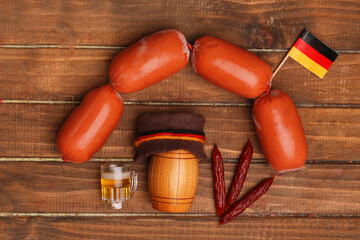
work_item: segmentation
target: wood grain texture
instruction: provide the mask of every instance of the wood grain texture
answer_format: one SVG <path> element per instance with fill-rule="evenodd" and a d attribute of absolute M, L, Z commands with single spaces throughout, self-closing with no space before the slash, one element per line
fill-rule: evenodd
<path fill-rule="evenodd" d="M 214 219 L 193 219 L 191 220 L 182 218 L 178 219 L 161 219 L 113 218 L 38 218 L 0 218 L 0 237 L 3 239 L 44 239 L 45 235 L 48 239 L 62 239 L 66 240 L 85 239 L 107 240 L 112 239 L 200 239 L 312 239 L 358 239 L 360 236 L 360 231 L 358 227 L 360 223 L 360 218 L 334 218 L 328 219 L 316 218 L 241 218 L 221 227 L 217 227 L 218 220 Z"/>
<path fill-rule="evenodd" d="M 242 45 L 248 48 L 289 48 L 303 30 L 307 28 L 328 45 L 337 49 L 360 49 L 360 30 L 357 26 L 360 19 L 360 4 L 357 0 L 325 1 L 320 0 L 312 1 L 187 1 L 176 0 L 170 1 L 164 0 L 150 1 L 91 1 L 69 0 L 50 4 L 46 1 L 36 2 L 27 0 L 15 1 L 1 0 L 0 24 L 1 28 L 0 39 L 0 44 L 49 44 L 72 45 L 84 44 L 107 45 L 127 45 L 153 32 L 166 28 L 176 28 L 183 32 L 191 44 L 197 37 L 210 34 Z"/>
<path fill-rule="evenodd" d="M 107 210 L 101 200 L 99 163 L 72 164 L 68 163 L 40 163 L 26 162 L 20 163 L 8 162 L 1 162 L 0 167 L 0 178 L 2 182 L 0 189 L 0 212 L 29 213 L 135 213 L 139 215 L 156 214 L 160 217 L 163 213 L 153 209 L 147 187 L 148 169 L 147 165 L 132 165 L 132 169 L 138 173 L 138 190 L 130 201 L 125 203 L 122 211 Z M 276 177 L 269 191 L 244 212 L 244 216 L 268 216 L 273 215 L 278 216 L 306 215 L 311 214 L 315 216 L 329 215 L 340 216 L 347 215 L 360 216 L 360 166 L 334 165 L 307 165 L 303 170 L 291 173 L 283 174 Z M 213 177 L 210 163 L 200 163 L 199 168 L 199 180 L 196 196 L 188 214 L 201 214 L 205 216 L 216 216 L 213 192 Z M 266 164 L 251 164 L 243 189 L 239 197 L 241 197 L 262 180 L 272 175 L 272 169 Z M 224 163 L 226 188 L 229 188 L 236 169 L 236 163 Z"/>
<path fill-rule="evenodd" d="M 111 60 L 120 50 L 58 49 L 0 49 L 0 99 L 52 100 L 73 100 L 80 101 L 85 93 L 108 82 L 108 71 Z M 358 79 L 360 72 L 360 54 L 341 54 L 323 80 L 316 76 L 291 59 L 288 60 L 273 81 L 273 88 L 278 88 L 288 93 L 297 104 L 360 104 L 360 83 Z M 183 70 L 157 84 L 138 92 L 130 94 L 123 94 L 126 101 L 150 101 L 173 102 L 243 103 L 250 103 L 250 101 L 219 88 L 203 79 L 195 73 L 190 63 Z M 286 53 L 276 53 L 254 52 L 259 56 L 269 62 L 274 69 Z"/>
<path fill-rule="evenodd" d="M 229 0 L 219 1 L 144 0 L 120 1 L 109 0 L 99 1 L 66 0 L 61 1 L 0 0 L 0 227 L 0 239 L 240 239 L 360 239 L 360 80 L 360 2 L 356 0 L 252 1 Z M 190 211 L 184 214 L 164 214 L 153 209 L 148 191 L 148 165 L 132 164 L 132 168 L 139 173 L 139 189 L 132 200 L 125 203 L 122 211 L 106 210 L 100 196 L 100 162 L 92 161 L 79 165 L 60 162 L 52 162 L 51 158 L 61 159 L 54 142 L 56 134 L 64 120 L 76 106 L 72 101 L 80 101 L 86 92 L 108 82 L 108 70 L 111 59 L 124 48 L 147 35 L 166 28 L 175 28 L 183 32 L 191 44 L 200 36 L 213 35 L 253 51 L 275 68 L 305 27 L 323 42 L 341 53 L 324 79 L 320 79 L 292 60 L 288 60 L 274 80 L 273 87 L 287 92 L 298 106 L 309 145 L 309 163 L 300 171 L 277 176 L 271 189 L 232 223 L 219 227 L 214 204 L 211 162 L 200 163 L 199 182 L 196 197 Z M 226 159 L 225 178 L 228 189 L 234 175 L 237 159 L 248 137 L 254 145 L 254 157 L 240 197 L 262 180 L 274 173 L 265 161 L 252 124 L 250 101 L 220 89 L 198 76 L 189 64 L 185 69 L 165 80 L 137 93 L 123 95 L 127 104 L 121 121 L 105 145 L 95 156 L 103 161 L 125 158 L 131 159 L 135 151 L 133 144 L 137 120 L 142 114 L 181 111 L 205 114 L 207 142 L 205 149 L 209 157 L 215 141 Z M 62 104 L 39 104 L 1 103 L 1 99 L 8 100 L 29 100 L 58 101 Z M 178 106 L 151 106 L 158 102 L 183 104 Z"/>
<path fill-rule="evenodd" d="M 224 158 L 238 158 L 243 147 L 249 138 L 254 146 L 254 159 L 264 159 L 255 131 L 251 117 L 251 107 L 222 107 L 186 106 L 160 106 L 126 105 L 120 122 L 100 151 L 96 153 L 93 157 L 114 158 L 127 157 L 133 158 L 135 151 L 134 143 L 137 119 L 144 114 L 152 114 L 166 112 L 190 112 L 203 114 L 206 119 L 205 128 L 206 140 L 205 151 L 209 157 L 215 143 L 219 146 Z M 0 115 L 2 121 L 0 125 L 0 157 L 60 157 L 55 144 L 55 139 L 57 132 L 65 119 L 77 105 L 71 104 L 52 105 L 48 104 L 0 104 Z M 308 143 L 309 152 L 308 159 L 313 161 L 322 160 L 329 161 L 338 160 L 348 162 L 360 160 L 360 108 L 299 108 L 298 111 L 302 120 Z"/>

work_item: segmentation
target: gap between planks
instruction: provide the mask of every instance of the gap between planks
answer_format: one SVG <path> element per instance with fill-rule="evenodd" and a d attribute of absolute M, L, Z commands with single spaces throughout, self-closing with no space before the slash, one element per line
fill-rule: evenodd
<path fill-rule="evenodd" d="M 37 212 L 24 213 L 4 212 L 0 212 L 0 217 L 184 217 L 188 218 L 191 217 L 195 218 L 208 217 L 217 217 L 215 213 L 214 214 L 206 213 L 170 213 L 35 213 Z M 360 214 L 314 214 L 310 213 L 280 214 L 282 213 L 274 214 L 257 214 L 243 213 L 240 217 L 258 217 L 265 218 L 263 217 L 272 218 L 285 218 L 289 217 L 296 218 L 354 218 L 359 218 Z"/>
<path fill-rule="evenodd" d="M 120 50 L 124 49 L 129 46 L 121 45 L 73 45 L 75 46 L 69 45 L 45 44 L 2 44 L 1 43 L 0 48 L 23 49 L 29 49 L 46 48 L 50 48 L 71 49 L 90 49 L 113 50 L 115 49 Z M 290 50 L 288 49 L 247 49 L 248 51 L 253 52 L 269 52 L 267 53 L 276 52 L 286 52 Z M 341 50 L 335 50 L 339 53 L 354 54 L 360 54 L 360 50 L 355 50 L 339 49 Z"/>
<path fill-rule="evenodd" d="M 7 163 L 14 162 L 44 162 L 42 163 L 51 162 L 63 162 L 62 158 L 58 157 L 0 157 L 0 163 L 3 162 Z M 360 160 L 331 160 L 327 159 L 319 160 L 314 160 L 308 159 L 306 163 L 308 165 L 360 165 Z M 90 161 L 94 163 L 99 162 L 116 162 L 131 163 L 135 163 L 132 158 L 92 158 Z M 223 158 L 224 163 L 238 163 L 239 159 L 237 158 Z M 252 163 L 257 164 L 267 164 L 266 159 L 256 159 L 252 159 Z M 211 163 L 211 159 L 208 159 L 206 163 Z"/>
<path fill-rule="evenodd" d="M 127 105 L 138 105 L 161 106 L 202 106 L 225 107 L 249 107 L 253 105 L 250 103 L 219 103 L 197 102 L 169 102 L 137 101 L 125 101 L 124 104 Z M 18 100 L 2 99 L 0 103 L 7 104 L 65 104 L 80 104 L 82 101 L 78 101 L 46 100 Z M 331 103 L 332 104 L 323 103 L 319 104 L 305 103 L 300 104 L 294 104 L 299 108 L 360 108 L 360 104 L 337 104 Z"/>

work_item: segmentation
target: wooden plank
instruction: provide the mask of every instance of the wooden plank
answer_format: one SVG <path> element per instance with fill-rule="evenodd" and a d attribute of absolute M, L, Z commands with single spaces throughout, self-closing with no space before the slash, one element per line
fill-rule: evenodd
<path fill-rule="evenodd" d="M 186 2 L 180 0 L 170 1 L 164 0 L 150 1 L 90 1 L 70 0 L 48 4 L 26 0 L 13 2 L 1 0 L 0 24 L 1 28 L 0 37 L 0 44 L 49 44 L 72 45 L 84 44 L 107 45 L 127 45 L 150 33 L 166 28 L 176 28 L 183 32 L 189 41 L 193 42 L 197 37 L 205 35 L 212 35 L 220 37 L 249 48 L 289 48 L 304 28 L 307 28 L 327 44 L 335 49 L 360 49 L 360 29 L 356 26 L 360 20 L 360 3 L 355 0 L 329 1 L 324 2 L 320 0 L 303 2 L 291 1 L 224 1 L 208 2 L 196 1 Z"/>
<path fill-rule="evenodd" d="M 124 210 L 118 211 L 105 209 L 104 205 L 101 200 L 99 163 L 71 164 L 67 163 L 1 162 L 0 167 L 0 178 L 3 183 L 0 187 L 0 212 L 29 213 L 136 213 L 140 215 L 152 213 L 161 213 L 152 208 L 147 186 L 147 164 L 143 165 L 132 164 L 132 169 L 138 173 L 138 190 L 133 199 L 124 204 Z M 308 165 L 302 170 L 277 176 L 271 189 L 260 199 L 244 212 L 245 216 L 288 215 L 320 214 L 341 216 L 347 214 L 360 216 L 360 166 L 334 165 Z M 199 182 L 196 197 L 188 214 L 205 214 L 205 216 L 215 216 L 215 206 L 213 194 L 213 181 L 211 163 L 201 163 L 199 167 Z M 240 196 L 242 196 L 262 180 L 272 175 L 272 169 L 267 164 L 251 164 L 247 178 Z M 228 189 L 233 178 L 237 163 L 225 163 L 225 182 Z"/>
<path fill-rule="evenodd" d="M 0 49 L 0 99 L 51 100 L 81 100 L 86 92 L 108 82 L 108 70 L 111 59 L 121 50 L 58 49 Z M 297 104 L 329 103 L 338 104 L 360 104 L 360 83 L 357 78 L 360 74 L 360 54 L 341 54 L 324 79 L 320 79 L 297 63 L 290 59 L 274 79 L 273 88 L 279 88 L 287 92 Z M 139 92 L 124 95 L 125 100 L 130 101 L 201 102 L 250 103 L 250 101 L 219 88 L 198 76 L 193 70 L 190 63 L 185 69 L 165 80 Z M 268 61 L 274 69 L 281 60 L 285 53 L 276 53 L 256 52 L 256 54 Z"/>
<path fill-rule="evenodd" d="M 1 239 L 41 239 L 45 236 L 50 239 L 92 239 L 103 240 L 124 238 L 139 239 L 236 239 L 242 238 L 247 239 L 336 239 L 343 239 L 347 238 L 356 239 L 360 238 L 360 231 L 358 227 L 360 223 L 360 218 L 332 218 L 328 219 L 320 218 L 242 218 L 217 228 L 217 220 L 213 219 L 163 219 L 105 218 L 43 218 L 0 218 L 0 229 L 4 229 L 0 233 Z"/>
<path fill-rule="evenodd" d="M 124 204 L 123 210 L 119 211 L 105 209 L 104 205 L 101 200 L 99 163 L 72 164 L 68 163 L 0 162 L 0 178 L 2 182 L 0 189 L 0 212 L 25 213 L 92 213 L 96 214 L 103 213 L 136 213 L 141 216 L 148 214 L 163 214 L 152 208 L 147 186 L 147 165 L 140 165 L 132 164 L 132 169 L 138 173 L 138 190 L 132 199 Z M 351 166 L 345 165 L 308 165 L 302 170 L 277 176 L 273 185 L 267 193 L 245 211 L 244 216 L 291 215 L 302 215 L 307 214 L 320 215 L 351 215 L 360 216 L 360 166 L 356 165 Z M 213 180 L 211 164 L 202 162 L 199 167 L 199 182 L 196 197 L 188 214 L 202 214 L 206 216 L 215 216 L 215 206 L 213 194 Z M 262 180 L 272 175 L 272 169 L 267 164 L 251 164 L 246 181 L 240 196 L 242 196 Z M 228 189 L 233 178 L 237 163 L 225 163 L 225 182 Z"/>
<path fill-rule="evenodd" d="M 193 112 L 202 114 L 206 117 L 205 132 L 207 138 L 205 149 L 209 157 L 215 143 L 220 147 L 224 158 L 238 158 L 247 139 L 251 139 L 254 146 L 254 159 L 264 159 L 255 131 L 251 117 L 251 107 L 218 107 L 196 106 L 162 106 L 126 105 L 121 121 L 100 151 L 93 157 L 110 158 L 132 157 L 136 151 L 133 142 L 135 135 L 137 119 L 144 114 L 148 113 L 152 114 L 166 112 Z M 0 104 L 0 114 L 1 118 L 0 129 L 0 157 L 60 157 L 55 144 L 56 133 L 66 118 L 77 105 L 71 104 L 61 104 L 57 105 L 45 104 Z M 317 161 L 360 161 L 360 108 L 299 108 L 298 110 L 303 123 L 308 142 L 309 151 L 308 160 Z"/>

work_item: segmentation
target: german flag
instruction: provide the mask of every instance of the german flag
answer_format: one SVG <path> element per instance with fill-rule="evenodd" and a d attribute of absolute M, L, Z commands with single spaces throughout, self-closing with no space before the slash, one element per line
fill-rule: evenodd
<path fill-rule="evenodd" d="M 306 30 L 302 35 L 296 42 L 289 52 L 288 55 L 303 66 L 318 76 L 318 77 L 323 78 L 337 57 L 338 53 L 332 49 L 327 46 L 310 33 L 310 32 Z"/>
<path fill-rule="evenodd" d="M 135 146 L 138 147 L 141 143 L 149 141 L 158 140 L 175 140 L 194 141 L 200 142 L 204 144 L 205 144 L 205 135 L 203 132 L 191 130 L 187 130 L 181 129 L 183 130 L 175 129 L 159 129 L 161 130 L 157 130 L 146 132 L 144 132 L 137 136 L 135 140 Z"/>

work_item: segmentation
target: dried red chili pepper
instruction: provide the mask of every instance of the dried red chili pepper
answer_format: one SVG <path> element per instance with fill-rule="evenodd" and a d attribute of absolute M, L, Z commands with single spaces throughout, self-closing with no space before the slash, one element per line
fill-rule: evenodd
<path fill-rule="evenodd" d="M 246 196 L 234 204 L 229 210 L 225 212 L 220 221 L 219 225 L 225 224 L 231 221 L 241 214 L 241 213 L 264 194 L 270 187 L 273 181 L 275 176 L 272 177 L 263 181 L 249 192 L 249 193 L 246 194 Z"/>
<path fill-rule="evenodd" d="M 217 215 L 220 216 L 225 212 L 226 198 L 225 182 L 224 175 L 224 171 L 223 160 L 220 152 L 217 146 L 215 144 L 215 146 L 212 157 L 212 163 L 214 178 L 214 190 L 215 200 Z"/>
<path fill-rule="evenodd" d="M 242 155 L 237 167 L 235 176 L 233 180 L 229 191 L 227 195 L 226 204 L 226 209 L 227 209 L 232 206 L 232 205 L 236 200 L 240 193 L 247 174 L 247 173 L 253 153 L 253 148 L 251 143 L 249 139 L 244 147 Z"/>

